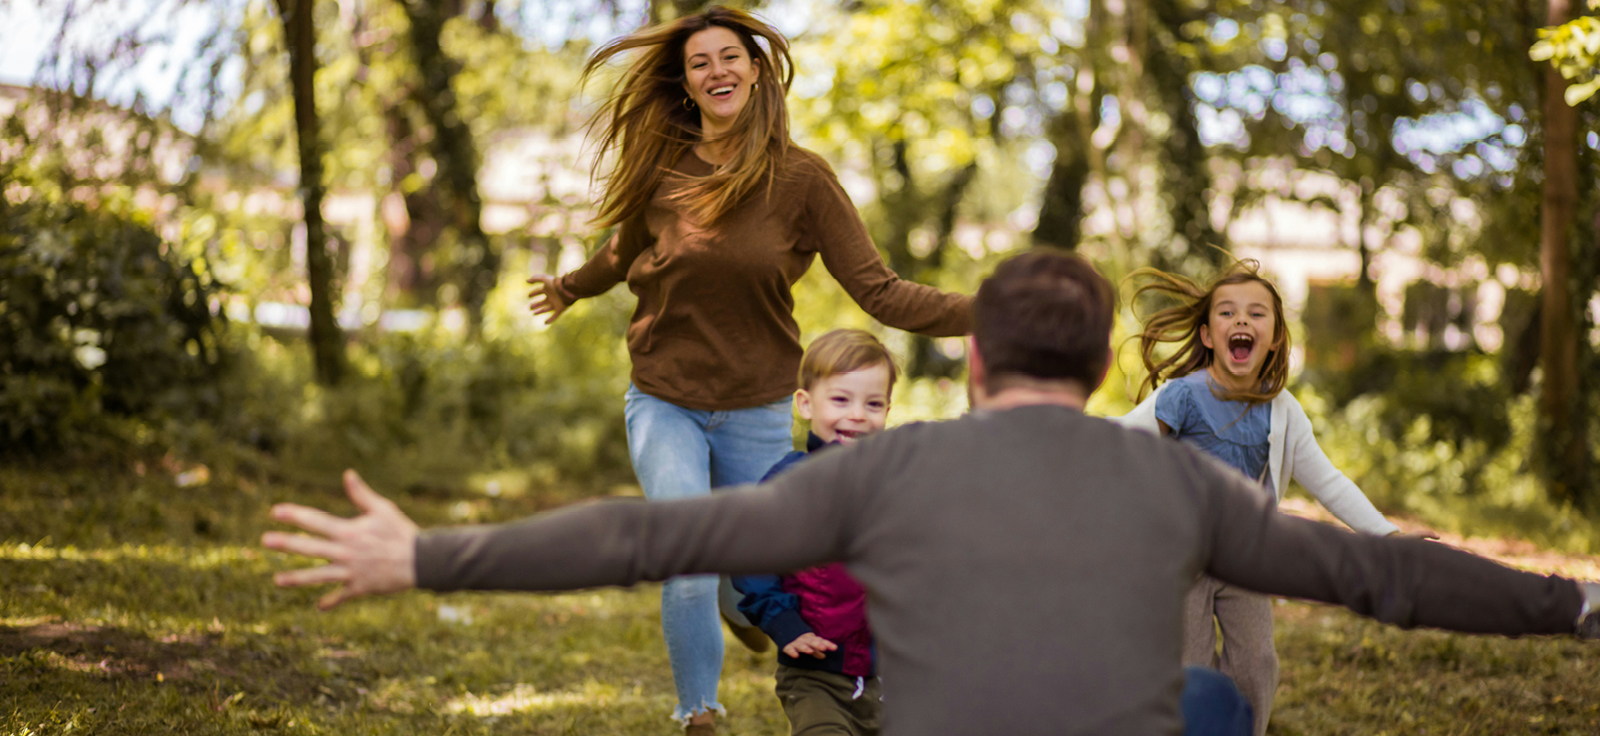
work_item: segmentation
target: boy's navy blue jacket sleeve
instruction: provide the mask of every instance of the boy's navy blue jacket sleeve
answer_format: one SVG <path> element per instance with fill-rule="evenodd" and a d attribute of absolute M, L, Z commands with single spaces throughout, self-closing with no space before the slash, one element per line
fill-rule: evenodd
<path fill-rule="evenodd" d="M 783 591 L 779 575 L 730 576 L 733 586 L 744 595 L 737 607 L 750 622 L 763 630 L 781 649 L 802 635 L 814 631 L 799 615 L 799 597 Z M 762 477 L 762 482 L 769 481 L 808 455 L 794 450 L 776 464 Z"/>

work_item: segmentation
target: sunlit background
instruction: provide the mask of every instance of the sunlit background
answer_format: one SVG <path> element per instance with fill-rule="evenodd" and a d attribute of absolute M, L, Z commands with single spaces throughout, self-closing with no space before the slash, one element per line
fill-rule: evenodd
<path fill-rule="evenodd" d="M 296 90 L 279 0 L 30 0 L 0 4 L 0 662 L 0 733 L 132 732 L 176 719 L 200 730 L 656 732 L 669 687 L 649 592 L 367 603 L 340 618 L 310 615 L 306 596 L 264 585 L 282 559 L 253 550 L 266 504 L 287 497 L 336 504 L 336 471 L 355 466 L 429 524 L 498 520 L 593 495 L 636 495 L 620 417 L 629 361 L 621 338 L 634 301 L 624 288 L 582 303 L 550 328 L 527 315 L 527 275 L 573 269 L 610 234 L 593 226 L 595 154 L 583 128 L 611 76 L 578 86 L 586 56 L 617 35 L 701 8 L 697 0 L 312 0 L 313 85 Z M 1600 108 L 1594 100 L 1600 20 L 1586 1 L 1322 0 L 777 0 L 744 4 L 789 37 L 798 71 L 789 98 L 794 140 L 832 163 L 890 266 L 904 278 L 968 293 L 999 259 L 1036 245 L 1078 249 L 1123 285 L 1116 366 L 1090 411 L 1117 415 L 1131 407 L 1144 375 L 1129 336 L 1154 303 L 1134 303 L 1126 275 L 1148 265 L 1203 279 L 1236 256 L 1258 259 L 1289 302 L 1293 382 L 1330 456 L 1385 511 L 1526 567 L 1593 575 L 1600 447 Z M 1567 650 L 1449 638 L 1401 640 L 1319 609 L 1292 608 L 1281 643 L 1289 683 L 1273 733 L 1342 733 L 1426 717 L 1395 704 L 1402 686 L 1373 674 L 1405 656 L 1450 666 L 1463 646 L 1514 669 L 1552 673 L 1571 664 Z M 888 330 L 864 315 L 818 265 L 795 290 L 805 340 L 837 326 L 873 329 L 899 355 L 909 378 L 897 387 L 891 422 L 954 417 L 965 410 L 963 344 Z M 1474 732 L 1517 732 L 1539 717 L 1583 733 L 1595 713 L 1555 690 L 1524 712 L 1500 700 L 1521 685 L 1489 673 L 1481 691 L 1405 678 L 1450 718 L 1512 718 Z M 724 686 L 744 732 L 781 733 L 764 661 L 733 652 Z M 307 225 L 295 96 L 315 96 L 324 226 Z M 311 339 L 318 308 L 338 331 Z M 116 707 L 115 689 L 130 688 L 133 716 Z"/>

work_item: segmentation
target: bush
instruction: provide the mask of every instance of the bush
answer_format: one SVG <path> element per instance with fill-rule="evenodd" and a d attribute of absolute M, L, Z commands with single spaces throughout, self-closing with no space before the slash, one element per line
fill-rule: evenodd
<path fill-rule="evenodd" d="M 149 226 L 113 208 L 48 202 L 36 197 L 16 203 L 0 196 L 0 452 L 49 452 L 70 448 L 87 437 L 101 433 L 119 417 L 189 419 L 216 415 L 221 405 L 217 388 L 225 367 L 221 339 L 225 321 L 215 310 L 220 289 L 204 259 L 179 259 Z"/>

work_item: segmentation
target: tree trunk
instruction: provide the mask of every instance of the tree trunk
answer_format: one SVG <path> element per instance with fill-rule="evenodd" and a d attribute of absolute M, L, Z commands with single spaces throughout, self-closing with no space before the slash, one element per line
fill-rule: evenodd
<path fill-rule="evenodd" d="M 437 189 L 431 182 L 409 192 L 405 191 L 405 180 L 418 170 L 414 162 L 422 145 L 413 127 L 407 110 L 397 103 L 384 109 L 385 125 L 388 136 L 392 187 L 392 196 L 398 197 L 404 217 L 386 216 L 390 242 L 390 257 L 387 265 L 389 290 L 400 307 L 436 306 L 438 283 L 433 256 L 434 248 L 445 228 L 444 211 Z"/>
<path fill-rule="evenodd" d="M 1213 226 L 1206 194 L 1212 185 L 1206 152 L 1199 135 L 1192 90 L 1189 85 L 1190 63 L 1176 48 L 1185 40 L 1179 36 L 1188 22 L 1197 20 L 1174 0 L 1151 0 L 1146 21 L 1154 32 L 1148 42 L 1146 69 L 1154 90 L 1171 121 L 1170 128 L 1163 145 L 1165 164 L 1162 168 L 1164 188 L 1170 199 L 1169 208 L 1174 234 L 1183 238 L 1184 252 L 1173 254 L 1178 261 L 1194 259 L 1214 267 L 1226 265 L 1228 258 L 1221 235 Z"/>
<path fill-rule="evenodd" d="M 345 362 L 343 336 L 335 319 L 333 277 L 321 207 L 325 189 L 322 179 L 322 147 L 315 98 L 314 78 L 317 64 L 315 54 L 315 32 L 313 22 L 314 0 L 277 0 L 289 54 L 300 167 L 300 193 L 306 234 L 306 258 L 310 293 L 310 339 L 318 382 L 332 387 L 341 381 Z"/>
<path fill-rule="evenodd" d="M 433 183 L 441 192 L 447 219 L 456 235 L 456 263 L 459 268 L 462 302 L 469 312 L 469 326 L 475 333 L 481 326 L 483 307 L 489 293 L 497 283 L 500 262 L 481 226 L 482 205 L 477 186 L 479 159 L 473 135 L 462 114 L 453 90 L 453 80 L 459 65 L 443 52 L 440 41 L 444 24 L 448 18 L 443 7 L 432 0 L 407 0 L 403 4 L 410 22 L 410 38 L 415 61 L 421 77 L 416 96 L 433 131 L 431 147 L 437 168 Z"/>
<path fill-rule="evenodd" d="M 1363 177 L 1359 183 L 1360 191 L 1358 198 L 1359 213 L 1357 235 L 1357 245 L 1359 264 L 1357 288 L 1364 298 L 1376 301 L 1376 287 L 1371 275 L 1371 267 L 1373 259 L 1373 251 L 1367 241 L 1367 232 L 1376 220 L 1374 203 L 1376 186 L 1369 177 Z"/>
<path fill-rule="evenodd" d="M 911 252 L 911 236 L 918 222 L 922 204 L 909 163 L 908 142 L 898 138 L 890 143 L 890 165 L 888 174 L 879 177 L 880 200 L 883 204 L 888 234 L 881 242 L 881 247 L 886 253 L 888 264 L 903 280 L 918 281 L 920 274 L 920 262 Z M 886 186 L 886 182 L 893 182 L 894 186 Z"/>
<path fill-rule="evenodd" d="M 978 172 L 978 163 L 974 161 L 952 174 L 937 199 L 938 216 L 935 226 L 935 238 L 932 251 L 919 262 L 918 275 L 924 277 L 942 270 L 946 253 L 955 228 L 959 207 Z M 906 368 L 906 376 L 922 377 L 956 378 L 964 367 L 964 361 L 949 356 L 937 348 L 932 338 L 922 335 L 913 335 L 910 355 Z"/>
<path fill-rule="evenodd" d="M 1541 216 L 1541 276 L 1542 280 L 1541 337 L 1542 392 L 1540 402 L 1549 463 L 1548 488 L 1553 497 L 1587 505 L 1586 462 L 1586 435 L 1581 417 L 1574 412 L 1579 395 L 1577 311 L 1570 282 L 1572 235 L 1578 197 L 1578 112 L 1563 101 L 1567 82 L 1553 65 L 1546 64 L 1543 106 L 1544 176 Z M 1549 0 L 1548 26 L 1562 25 L 1572 18 L 1571 0 Z"/>
<path fill-rule="evenodd" d="M 1035 246 L 1048 246 L 1075 250 L 1080 242 L 1083 214 L 1083 190 L 1091 171 L 1089 156 L 1089 131 L 1084 130 L 1076 111 L 1069 108 L 1058 114 L 1055 124 L 1056 134 L 1052 137 L 1056 150 L 1056 158 L 1042 195 L 1036 226 L 1032 234 L 1032 240 Z"/>

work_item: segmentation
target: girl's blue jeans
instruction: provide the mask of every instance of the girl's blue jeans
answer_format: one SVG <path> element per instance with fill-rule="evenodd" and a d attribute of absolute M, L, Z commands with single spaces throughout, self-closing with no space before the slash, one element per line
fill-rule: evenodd
<path fill-rule="evenodd" d="M 707 411 L 688 409 L 648 395 L 630 385 L 626 395 L 625 418 L 631 461 L 647 499 L 654 501 L 707 496 L 713 488 L 756 482 L 792 448 L 792 397 L 757 407 L 728 411 Z M 670 578 L 663 586 L 661 608 L 662 625 L 679 700 L 672 717 L 685 723 L 690 716 L 710 710 L 724 711 L 717 698 L 724 651 L 722 631 L 718 613 L 718 577 L 712 574 Z"/>

